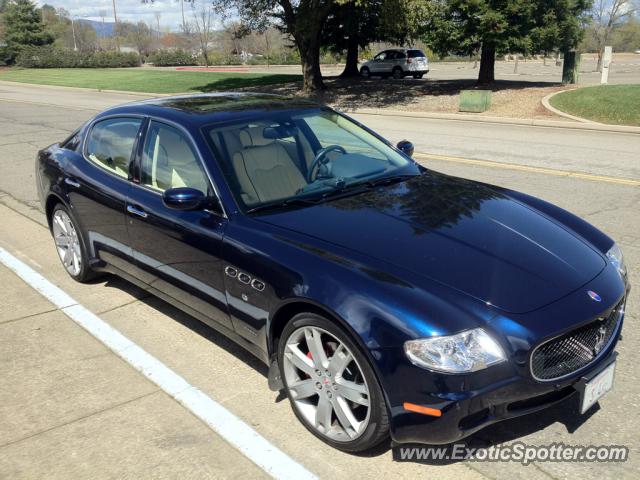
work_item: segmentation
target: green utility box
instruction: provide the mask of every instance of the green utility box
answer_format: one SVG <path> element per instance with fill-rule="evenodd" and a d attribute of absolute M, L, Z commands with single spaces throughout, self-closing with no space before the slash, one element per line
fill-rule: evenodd
<path fill-rule="evenodd" d="M 464 90 L 460 92 L 459 109 L 460 112 L 464 112 L 481 113 L 486 111 L 490 108 L 491 102 L 491 90 Z"/>

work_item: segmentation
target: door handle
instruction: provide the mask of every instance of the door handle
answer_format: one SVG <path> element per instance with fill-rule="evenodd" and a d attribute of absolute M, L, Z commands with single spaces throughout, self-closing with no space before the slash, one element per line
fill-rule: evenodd
<path fill-rule="evenodd" d="M 138 216 L 142 218 L 147 218 L 148 214 L 146 212 L 131 205 L 127 205 L 127 212 L 134 215 Z"/>
<path fill-rule="evenodd" d="M 75 188 L 79 188 L 81 187 L 80 183 L 73 179 L 68 177 L 67 176 L 64 180 L 65 183 L 70 186 Z"/>

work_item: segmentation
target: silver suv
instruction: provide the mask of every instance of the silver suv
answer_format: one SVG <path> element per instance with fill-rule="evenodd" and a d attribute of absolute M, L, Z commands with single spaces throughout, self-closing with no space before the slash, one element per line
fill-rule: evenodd
<path fill-rule="evenodd" d="M 421 49 L 402 49 L 391 49 L 383 51 L 377 54 L 374 59 L 363 63 L 360 69 L 361 75 L 366 78 L 373 76 L 393 76 L 393 78 L 399 79 L 410 75 L 417 79 L 423 77 L 429 70 L 428 59 Z"/>

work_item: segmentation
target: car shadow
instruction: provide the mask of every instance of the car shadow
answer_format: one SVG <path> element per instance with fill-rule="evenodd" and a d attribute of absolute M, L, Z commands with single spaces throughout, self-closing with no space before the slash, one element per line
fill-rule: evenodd
<path fill-rule="evenodd" d="M 268 367 L 253 355 L 218 331 L 154 295 L 115 275 L 108 275 L 94 282 L 99 283 L 104 282 L 105 287 L 123 290 L 132 295 L 137 300 L 167 316 L 193 331 L 195 333 L 205 338 L 226 352 L 236 357 L 265 377 L 265 388 L 267 388 L 266 381 L 268 374 Z"/>
<path fill-rule="evenodd" d="M 584 414 L 579 413 L 580 408 L 578 394 L 572 396 L 548 408 L 535 413 L 507 420 L 491 425 L 464 439 L 448 445 L 423 445 L 403 444 L 401 448 L 445 448 L 449 454 L 456 444 L 468 448 L 482 449 L 514 441 L 543 430 L 556 423 L 560 423 L 564 425 L 568 433 L 574 433 L 601 408 L 597 403 Z M 123 290 L 132 295 L 135 299 L 171 318 L 243 362 L 265 377 L 265 388 L 267 388 L 268 367 L 253 355 L 222 334 L 195 318 L 142 289 L 117 276 L 108 275 L 90 283 L 98 284 L 104 282 L 105 287 Z M 367 451 L 353 454 L 365 458 L 386 455 L 392 449 L 395 460 L 399 448 L 389 440 Z M 447 465 L 464 461 L 460 459 L 430 459 L 402 460 L 427 465 Z M 275 393 L 274 403 L 277 403 L 287 399 L 286 393 L 282 390 Z"/>

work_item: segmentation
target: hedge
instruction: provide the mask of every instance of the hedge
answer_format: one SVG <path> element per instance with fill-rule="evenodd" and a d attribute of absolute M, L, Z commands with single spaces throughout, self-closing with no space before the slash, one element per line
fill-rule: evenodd
<path fill-rule="evenodd" d="M 195 65 L 198 63 L 196 58 L 190 53 L 184 50 L 178 49 L 176 50 L 158 50 L 149 56 L 148 61 L 155 66 L 186 66 Z"/>
<path fill-rule="evenodd" d="M 33 46 L 31 47 L 24 47 L 17 56 L 16 65 L 25 68 L 102 68 L 135 67 L 140 66 L 140 56 L 136 53 L 127 53 L 111 51 L 101 51 L 90 53 L 84 53 L 75 51 L 68 49 L 57 48 L 52 46 L 43 46 L 37 47 Z"/>

